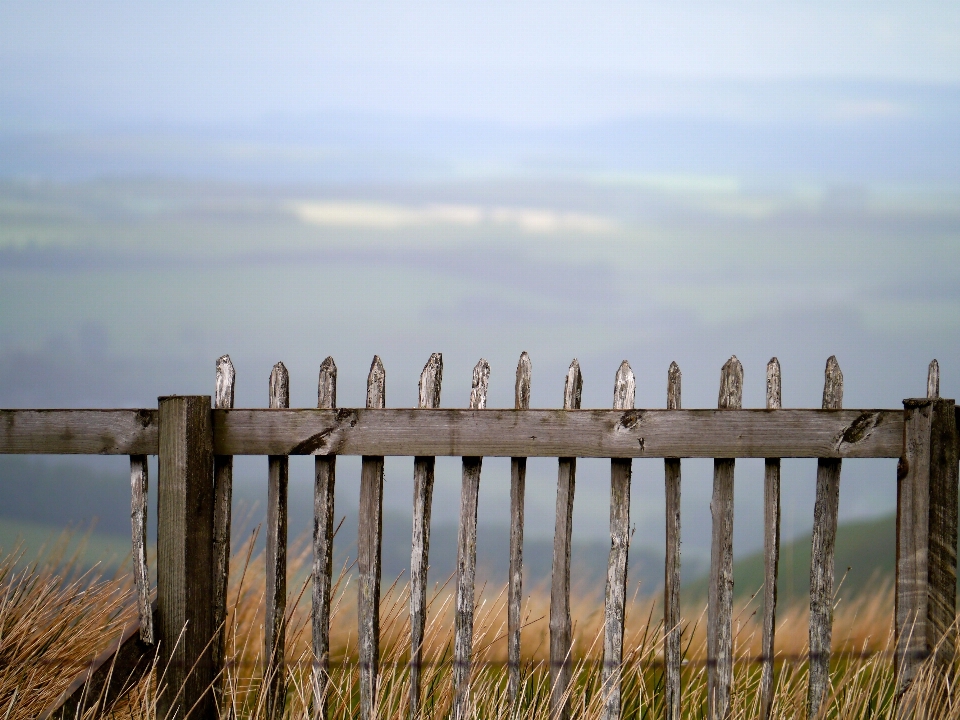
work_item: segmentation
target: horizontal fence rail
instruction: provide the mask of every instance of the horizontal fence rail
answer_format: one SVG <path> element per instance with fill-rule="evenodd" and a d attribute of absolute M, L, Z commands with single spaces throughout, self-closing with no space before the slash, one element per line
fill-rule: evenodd
<path fill-rule="evenodd" d="M 900 458 L 903 444 L 903 410 L 894 409 L 815 410 L 811 409 L 681 410 L 643 409 L 634 410 L 386 409 L 256 409 L 212 410 L 214 455 L 336 455 L 633 458 Z M 95 454 L 141 455 L 158 453 L 156 410 L 0 410 L 0 453 Z"/>

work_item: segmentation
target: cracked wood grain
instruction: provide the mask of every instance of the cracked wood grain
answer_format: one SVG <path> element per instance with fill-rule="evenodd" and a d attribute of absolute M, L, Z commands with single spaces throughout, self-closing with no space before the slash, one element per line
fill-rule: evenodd
<path fill-rule="evenodd" d="M 665 720 L 679 720 L 681 709 L 681 633 L 680 600 L 680 558 L 681 522 L 680 508 L 681 488 L 681 460 L 677 458 L 668 458 L 664 460 L 666 511 L 666 549 L 665 566 L 664 611 Z M 681 388 L 682 374 L 678 365 L 673 361 L 668 370 L 667 393 L 667 410 L 681 410 Z"/>
<path fill-rule="evenodd" d="M 482 457 L 463 457 L 463 465 L 458 540 L 457 588 L 455 618 L 453 684 L 455 693 L 453 713 L 454 720 L 466 720 L 471 717 L 470 688 L 473 632 L 476 560 L 477 506 Z M 485 408 L 491 367 L 485 359 L 481 359 L 474 368 L 469 408 L 476 410 Z"/>
<path fill-rule="evenodd" d="M 764 488 L 764 572 L 760 694 L 760 720 L 768 720 L 771 714 L 774 689 L 774 672 L 777 591 L 781 516 L 780 493 L 780 480 L 781 462 L 779 458 L 766 458 L 765 463 Z M 781 387 L 781 368 L 778 360 L 775 356 L 768 362 L 766 380 L 766 409 L 777 410 L 782 408 Z"/>
<path fill-rule="evenodd" d="M 421 680 L 422 648 L 427 608 L 427 587 L 432 500 L 435 471 L 435 458 L 431 456 L 419 456 L 414 458 L 414 488 L 409 609 L 411 637 L 409 716 L 412 720 L 419 718 L 421 713 L 420 690 Z M 433 353 L 424 367 L 419 381 L 419 409 L 435 409 L 439 407 L 441 391 L 443 363 L 441 353 Z"/>
<path fill-rule="evenodd" d="M 524 516 L 526 457 L 512 457 L 511 462 L 511 511 L 508 606 L 508 691 L 511 704 L 516 704 L 520 686 L 520 658 L 523 552 Z M 529 410 L 532 367 L 528 353 L 523 351 L 517 365 L 515 388 L 515 410 Z"/>
<path fill-rule="evenodd" d="M 568 689 L 572 674 L 571 650 L 572 640 L 572 626 L 570 612 L 570 555 L 572 536 L 572 516 L 575 492 L 576 458 L 560 457 L 558 463 L 558 476 L 551 588 L 550 618 L 549 623 L 550 637 L 551 716 L 559 720 L 567 720 L 569 713 Z M 580 409 L 582 392 L 582 377 L 578 361 L 573 359 L 565 379 L 563 409 L 567 411 Z"/>
<path fill-rule="evenodd" d="M 611 545 L 608 560 L 605 594 L 604 635 L 604 657 L 602 673 L 602 685 L 605 695 L 603 718 L 607 720 L 618 720 L 621 714 L 621 693 L 626 590 L 629 546 L 629 513 L 632 467 L 632 459 L 611 459 L 610 531 Z M 629 410 L 634 408 L 636 387 L 635 376 L 628 362 L 623 360 L 615 376 L 613 407 L 617 410 Z"/>
<path fill-rule="evenodd" d="M 316 720 L 327 720 L 327 697 L 329 685 L 330 614 L 334 528 L 334 506 L 336 455 L 328 456 L 318 456 L 315 461 L 313 549 L 312 633 L 314 660 L 313 687 L 313 715 Z M 318 380 L 318 395 L 317 408 L 322 409 L 336 409 L 337 368 L 333 358 L 328 356 L 320 365 Z"/>
<path fill-rule="evenodd" d="M 217 630 L 217 637 L 212 649 L 214 666 L 218 672 L 223 668 L 226 655 L 226 645 L 227 591 L 229 579 L 229 564 L 231 548 L 233 456 L 214 455 L 214 537 L 213 541 L 214 583 L 213 609 L 214 613 L 214 626 Z M 235 370 L 229 355 L 223 355 L 216 361 L 216 380 L 214 407 L 218 409 L 230 409 L 234 407 L 235 384 Z M 215 689 L 219 696 L 222 691 L 223 676 L 218 679 Z"/>
<path fill-rule="evenodd" d="M 358 636 L 360 669 L 360 719 L 365 720 L 376 718 L 379 659 L 379 639 L 380 635 L 379 612 L 382 540 L 382 513 L 384 470 L 384 457 L 367 455 L 362 458 L 359 513 L 358 554 L 358 614 L 359 632 Z M 380 356 L 374 356 L 368 376 L 366 402 L 368 408 L 385 408 L 385 372 Z"/>
<path fill-rule="evenodd" d="M 132 555 L 135 588 L 137 594 L 139 625 L 139 634 L 141 641 L 149 645 L 154 645 L 153 616 L 150 599 L 150 583 L 146 552 L 147 545 L 146 534 L 148 503 L 148 468 L 146 455 L 131 455 L 130 460 L 131 482 L 131 509 Z"/>
<path fill-rule="evenodd" d="M 286 689 L 285 652 L 285 629 L 286 593 L 289 457 L 271 454 L 268 458 L 268 481 L 266 559 L 266 614 L 264 630 L 264 681 L 267 686 L 266 701 L 266 715 L 269 720 L 278 720 L 282 714 Z M 289 408 L 289 374 L 282 362 L 278 362 L 271 371 L 269 382 L 269 408 L 274 409 Z"/>
<path fill-rule="evenodd" d="M 831 654 L 834 578 L 834 557 L 837 523 L 841 461 L 837 459 L 819 459 L 818 464 L 811 553 L 809 643 L 810 655 L 807 706 L 807 717 L 812 718 L 818 715 L 820 706 L 829 687 L 829 665 Z M 843 389 L 843 376 L 835 355 L 826 362 L 822 409 L 838 409 L 842 407 Z"/>
<path fill-rule="evenodd" d="M 715 459 L 713 493 L 711 502 L 712 530 L 711 559 L 708 604 L 708 717 L 712 720 L 727 720 L 731 715 L 730 700 L 732 677 L 732 606 L 734 582 L 733 573 L 733 540 L 735 459 Z M 743 368 L 736 356 L 732 356 L 722 368 L 718 405 L 719 410 L 739 410 L 742 405 Z"/>

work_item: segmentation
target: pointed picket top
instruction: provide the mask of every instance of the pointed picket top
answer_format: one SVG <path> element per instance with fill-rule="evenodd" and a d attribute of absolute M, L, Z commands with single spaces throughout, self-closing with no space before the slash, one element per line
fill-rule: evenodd
<path fill-rule="evenodd" d="M 566 377 L 564 389 L 564 410 L 580 409 L 581 404 L 582 386 L 582 377 L 578 360 L 574 359 L 571 363 Z"/>
<path fill-rule="evenodd" d="M 489 363 L 482 357 L 473 370 L 473 378 L 470 399 L 470 409 L 484 409 L 486 405 L 486 399 L 489 381 L 490 371 Z"/>
<path fill-rule="evenodd" d="M 385 406 L 385 369 L 379 356 L 375 355 L 372 362 L 368 377 L 367 384 L 366 407 L 372 409 L 383 409 Z"/>
<path fill-rule="evenodd" d="M 219 409 L 225 409 L 232 408 L 234 403 L 234 394 L 235 370 L 229 355 L 224 355 L 217 359 L 216 368 L 216 382 L 215 407 Z"/>
<path fill-rule="evenodd" d="M 841 409 L 843 397 L 843 376 L 836 357 L 832 355 L 826 362 L 824 387 L 822 405 L 822 409 Z"/>
<path fill-rule="evenodd" d="M 668 371 L 667 400 L 667 409 L 674 410 L 681 408 L 681 388 L 682 374 L 679 367 L 676 362 L 671 362 Z"/>
<path fill-rule="evenodd" d="M 524 350 L 520 356 L 518 363 L 516 374 L 515 395 L 515 409 L 529 409 L 530 401 L 532 366 L 528 353 Z"/>
<path fill-rule="evenodd" d="M 443 365 L 441 353 L 432 353 L 421 373 L 419 385 L 419 408 L 438 408 L 440 404 Z"/>
<path fill-rule="evenodd" d="M 938 361 L 935 359 L 931 361 L 928 369 L 927 390 L 927 398 L 932 399 L 938 399 L 940 396 L 940 371 Z"/>
<path fill-rule="evenodd" d="M 623 360 L 616 373 L 615 382 L 613 408 L 617 410 L 622 410 L 633 409 L 635 406 L 635 395 L 636 387 L 635 376 L 627 360 Z"/>
<path fill-rule="evenodd" d="M 743 367 L 734 354 L 723 366 L 721 373 L 721 380 L 718 401 L 718 409 L 742 409 Z"/>
<path fill-rule="evenodd" d="M 337 406 L 336 391 L 337 381 L 337 368 L 332 356 L 328 356 L 320 365 L 318 384 L 318 402 L 317 407 L 321 409 L 335 409 Z"/>
<path fill-rule="evenodd" d="M 273 409 L 282 408 L 289 408 L 290 393 L 289 392 L 289 375 L 287 370 L 282 362 L 278 362 L 273 368 L 270 375 L 269 386 L 269 407 Z"/>
<path fill-rule="evenodd" d="M 766 409 L 781 409 L 782 405 L 781 388 L 781 370 L 779 361 L 776 357 L 772 357 L 767 365 L 766 386 Z"/>

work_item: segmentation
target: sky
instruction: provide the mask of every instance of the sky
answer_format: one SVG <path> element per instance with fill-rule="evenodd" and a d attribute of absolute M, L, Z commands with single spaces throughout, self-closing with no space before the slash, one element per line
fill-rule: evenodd
<path fill-rule="evenodd" d="M 291 369 L 293 404 L 311 407 L 318 364 L 330 353 L 340 366 L 341 405 L 362 404 L 365 375 L 375 352 L 387 364 L 387 404 L 412 406 L 420 369 L 432 351 L 445 353 L 443 406 L 466 405 L 471 368 L 482 355 L 492 362 L 490 406 L 512 406 L 513 371 L 521 350 L 532 354 L 534 405 L 559 407 L 566 366 L 577 356 L 584 371 L 584 407 L 609 407 L 614 373 L 625 357 L 638 373 L 638 406 L 662 407 L 668 363 L 676 359 L 684 372 L 684 406 L 712 407 L 722 364 L 733 353 L 745 363 L 745 406 L 762 405 L 765 362 L 776 354 L 784 369 L 784 406 L 819 406 L 824 362 L 835 353 L 845 373 L 846 407 L 892 407 L 924 390 L 928 361 L 939 358 L 944 396 L 955 396 L 960 376 L 960 10 L 952 3 L 597 3 L 227 4 L 26 3 L 0 3 L 0 407 L 148 406 L 168 393 L 211 393 L 215 358 L 229 352 L 238 368 L 238 405 L 264 406 L 269 370 L 280 359 Z M 891 513 L 896 499 L 892 464 L 846 463 L 841 519 Z M 583 462 L 573 531 L 581 537 L 603 537 L 607 521 L 606 468 Z M 633 511 L 639 543 L 662 544 L 662 480 L 659 466 L 639 462 Z M 684 497 L 686 551 L 694 555 L 708 546 L 710 464 L 690 463 Z M 785 538 L 806 532 L 812 517 L 813 467 L 798 461 L 785 467 Z M 737 497 L 736 549 L 758 548 L 759 466 L 744 462 Z M 530 533 L 552 533 L 554 467 L 541 462 L 531 469 Z M 480 511 L 505 524 L 507 480 L 494 460 L 486 466 Z M 388 506 L 409 513 L 409 468 L 388 464 Z M 457 467 L 445 464 L 434 518 L 455 521 Z M 266 462 L 238 464 L 238 480 L 259 493 Z M 357 503 L 350 483 L 340 483 L 342 508 Z M 295 481 L 307 488 L 310 468 L 297 464 Z"/>

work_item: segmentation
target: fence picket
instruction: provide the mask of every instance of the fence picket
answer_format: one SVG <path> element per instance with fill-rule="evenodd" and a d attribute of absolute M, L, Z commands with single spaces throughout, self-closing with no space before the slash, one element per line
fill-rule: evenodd
<path fill-rule="evenodd" d="M 511 461 L 511 516 L 508 604 L 508 690 L 511 704 L 516 702 L 520 685 L 520 646 L 523 558 L 524 511 L 525 489 L 526 457 L 513 457 Z M 522 352 L 517 367 L 515 389 L 515 410 L 529 410 L 532 366 L 527 352 Z"/>
<path fill-rule="evenodd" d="M 312 629 L 314 660 L 313 689 L 313 715 L 316 720 L 327 720 L 327 691 L 329 679 L 329 639 L 334 523 L 334 504 L 336 455 L 315 458 L 313 568 Z M 336 409 L 336 398 L 337 368 L 333 358 L 328 356 L 321 364 L 318 379 L 318 409 Z"/>
<path fill-rule="evenodd" d="M 777 458 L 767 458 L 765 462 L 764 489 L 764 575 L 762 637 L 761 655 L 762 661 L 760 692 L 761 707 L 760 720 L 766 720 L 770 717 L 774 687 L 774 665 L 777 591 L 781 517 L 780 488 L 781 460 Z M 781 388 L 781 368 L 778 360 L 775 356 L 768 362 L 766 385 L 766 409 L 778 410 L 782 407 Z"/>
<path fill-rule="evenodd" d="M 566 697 L 571 678 L 571 663 L 570 570 L 570 553 L 572 526 L 572 515 L 575 491 L 576 457 L 561 457 L 558 461 L 558 475 L 549 626 L 550 636 L 551 716 L 560 720 L 569 718 L 569 703 Z M 578 361 L 573 359 L 565 379 L 563 410 L 580 410 L 582 390 L 582 377 Z"/>
<path fill-rule="evenodd" d="M 608 720 L 618 720 L 621 714 L 621 690 L 626 587 L 628 560 L 629 532 L 629 512 L 632 466 L 632 459 L 611 459 L 610 533 L 611 539 L 605 593 L 604 646 L 604 660 L 602 674 L 602 684 L 605 694 L 604 717 Z M 635 406 L 635 376 L 628 362 L 623 360 L 616 374 L 614 391 L 613 408 L 617 410 L 632 410 Z"/>
<path fill-rule="evenodd" d="M 927 392 L 926 398 L 930 399 L 938 399 L 940 396 L 940 371 L 938 361 L 934 358 L 930 363 L 928 369 Z"/>
<path fill-rule="evenodd" d="M 665 720 L 679 720 L 681 709 L 681 674 L 680 561 L 681 516 L 680 511 L 681 487 L 681 459 L 669 458 L 664 460 L 666 509 L 666 546 L 664 600 L 664 651 L 665 673 Z M 667 410 L 677 410 L 681 409 L 681 388 L 682 374 L 678 365 L 672 361 L 668 371 L 667 396 Z"/>
<path fill-rule="evenodd" d="M 226 646 L 226 610 L 231 538 L 233 456 L 214 456 L 214 543 L 213 547 L 214 579 L 213 622 L 218 634 L 212 648 L 214 668 L 218 671 L 224 666 Z M 235 390 L 235 370 L 229 355 L 223 355 L 216 361 L 216 391 L 213 406 L 218 409 L 233 409 Z M 216 689 L 220 693 L 223 680 L 222 676 L 217 680 Z"/>
<path fill-rule="evenodd" d="M 358 586 L 358 604 L 360 680 L 360 716 L 362 720 L 368 720 L 376 716 L 376 700 L 379 657 L 379 611 L 382 539 L 382 504 L 384 469 L 384 456 L 364 456 L 362 460 L 359 511 L 358 556 L 359 581 Z M 385 372 L 380 356 L 374 356 L 368 376 L 366 403 L 367 408 L 383 408 L 385 404 Z"/>
<path fill-rule="evenodd" d="M 420 717 L 420 681 L 425 621 L 431 514 L 435 467 L 435 457 L 415 457 L 414 462 L 414 489 L 410 589 L 410 619 L 411 637 L 409 715 L 412 720 Z M 421 374 L 419 386 L 419 408 L 438 408 L 440 401 L 443 363 L 441 353 L 434 353 L 430 357 Z"/>
<path fill-rule="evenodd" d="M 132 555 L 135 585 L 137 594 L 139 623 L 139 635 L 141 640 L 150 645 L 154 644 L 153 623 L 153 615 L 151 606 L 149 573 L 146 554 L 146 532 L 148 505 L 148 468 L 146 455 L 130 455 L 131 481 L 131 511 Z"/>
<path fill-rule="evenodd" d="M 454 650 L 454 720 L 465 720 L 470 716 L 470 681 L 473 633 L 476 559 L 477 507 L 482 457 L 463 457 L 463 467 L 458 539 L 458 578 L 456 604 Z M 470 402 L 470 409 L 483 409 L 486 405 L 486 398 L 489 381 L 490 367 L 486 359 L 481 359 L 474 368 Z"/>
<path fill-rule="evenodd" d="M 266 714 L 269 720 L 277 719 L 282 715 L 285 693 L 285 656 L 286 562 L 288 499 L 289 458 L 285 456 L 268 456 L 267 534 L 266 541 L 266 615 L 264 631 L 264 681 L 267 685 Z M 289 374 L 282 362 L 278 362 L 271 371 L 269 382 L 269 407 L 273 409 L 289 408 Z"/>
<path fill-rule="evenodd" d="M 732 603 L 734 582 L 733 573 L 733 536 L 735 459 L 715 459 L 713 493 L 711 502 L 712 524 L 712 536 L 708 607 L 708 717 L 712 720 L 726 720 L 730 715 L 730 697 L 732 678 Z M 718 409 L 740 409 L 742 405 L 743 368 L 736 356 L 732 356 L 722 367 Z"/>
<path fill-rule="evenodd" d="M 841 467 L 841 459 L 819 459 L 818 466 L 811 553 L 809 642 L 810 660 L 807 706 L 807 715 L 811 718 L 816 717 L 829 684 L 829 666 L 831 650 L 834 573 L 834 556 L 839 498 L 839 486 Z M 831 356 L 826 362 L 822 409 L 838 409 L 842 408 L 843 376 L 835 356 Z"/>

